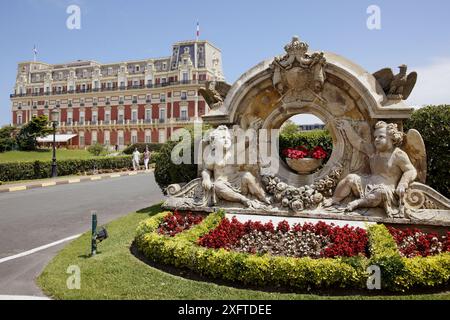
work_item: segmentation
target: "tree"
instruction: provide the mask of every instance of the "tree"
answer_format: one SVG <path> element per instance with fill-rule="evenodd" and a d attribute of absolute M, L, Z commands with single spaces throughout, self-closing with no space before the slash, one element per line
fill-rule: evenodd
<path fill-rule="evenodd" d="M 15 136 L 17 129 L 14 127 L 10 126 L 6 126 L 2 128 L 0 128 L 0 152 L 10 151 L 14 149 L 16 147 L 16 143 Z"/>
<path fill-rule="evenodd" d="M 103 145 L 99 143 L 97 143 L 88 147 L 87 151 L 95 156 L 99 156 L 105 149 Z"/>
<path fill-rule="evenodd" d="M 280 134 L 287 135 L 293 134 L 299 132 L 299 128 L 297 124 L 290 120 L 288 120 L 284 122 L 280 129 Z"/>
<path fill-rule="evenodd" d="M 49 122 L 46 115 L 42 115 L 40 116 L 34 117 L 31 121 L 26 124 L 21 128 L 19 133 L 16 138 L 17 144 L 20 150 L 24 150 L 26 151 L 31 150 L 35 150 L 37 145 L 37 138 L 45 136 L 53 132 L 52 128 L 48 127 Z"/>

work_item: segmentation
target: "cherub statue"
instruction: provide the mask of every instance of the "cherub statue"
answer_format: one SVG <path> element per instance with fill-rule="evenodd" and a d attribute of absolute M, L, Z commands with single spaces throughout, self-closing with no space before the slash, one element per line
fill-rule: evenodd
<path fill-rule="evenodd" d="M 238 166 L 231 163 L 232 154 L 231 150 L 232 142 L 230 132 L 226 126 L 221 125 L 217 128 L 209 135 L 209 139 L 211 151 L 205 160 L 205 167 L 201 174 L 202 178 L 202 186 L 207 193 L 211 192 L 214 205 L 217 201 L 216 198 L 231 202 L 237 202 L 243 204 L 244 206 L 257 209 L 263 207 L 262 203 L 270 204 L 270 200 L 266 196 L 264 190 L 254 175 L 248 171 L 239 171 Z M 247 198 L 249 194 L 255 196 L 257 200 Z"/>
<path fill-rule="evenodd" d="M 211 109 L 216 109 L 220 107 L 223 103 L 228 92 L 231 86 L 225 82 L 221 81 L 220 82 L 212 81 L 207 81 L 205 87 L 200 87 L 199 92 L 203 97 Z"/>
<path fill-rule="evenodd" d="M 388 98 L 393 99 L 401 99 L 406 100 L 411 93 L 416 83 L 417 79 L 417 72 L 412 72 L 407 76 L 407 66 L 403 64 L 399 66 L 400 72 L 395 76 L 390 68 L 385 68 L 380 70 L 373 74 L 383 89 Z"/>
<path fill-rule="evenodd" d="M 373 145 L 365 143 L 354 131 L 348 122 L 338 122 L 338 128 L 343 129 L 352 145 L 357 149 L 369 156 L 369 160 L 371 175 L 350 174 L 339 182 L 331 199 L 326 199 L 323 206 L 329 206 L 340 203 L 348 196 L 352 194 L 358 198 L 350 202 L 346 206 L 345 211 L 352 211 L 358 208 L 366 208 L 383 207 L 389 217 L 402 217 L 405 213 L 398 209 L 406 190 L 411 182 L 415 180 L 417 176 L 417 171 L 406 152 L 399 148 L 402 144 L 404 136 L 402 132 L 398 130 L 396 124 L 380 121 L 375 125 L 374 140 Z"/>

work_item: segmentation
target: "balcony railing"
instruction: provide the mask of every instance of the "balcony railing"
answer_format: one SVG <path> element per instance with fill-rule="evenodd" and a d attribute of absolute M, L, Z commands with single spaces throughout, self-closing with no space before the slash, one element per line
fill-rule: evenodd
<path fill-rule="evenodd" d="M 129 90 L 149 88 L 157 88 L 170 86 L 183 85 L 204 84 L 207 80 L 189 80 L 187 81 L 175 81 L 163 83 L 156 84 L 136 85 L 126 86 L 110 87 L 87 89 L 65 90 L 57 91 L 57 90 L 49 92 L 42 92 L 34 93 L 36 92 L 28 93 L 18 93 L 10 94 L 10 98 L 21 97 L 37 96 L 52 95 L 75 94 L 82 93 L 99 92 L 114 91 Z"/>
<path fill-rule="evenodd" d="M 158 121 L 160 123 L 165 123 L 166 119 L 162 118 L 159 118 Z"/>
<path fill-rule="evenodd" d="M 189 117 L 179 117 L 181 118 L 176 118 L 176 122 L 185 122 L 190 120 Z"/>

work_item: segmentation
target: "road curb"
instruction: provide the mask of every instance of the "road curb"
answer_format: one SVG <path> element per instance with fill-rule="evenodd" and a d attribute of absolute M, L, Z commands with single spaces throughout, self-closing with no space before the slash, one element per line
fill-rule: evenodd
<path fill-rule="evenodd" d="M 33 183 L 21 185 L 16 185 L 12 187 L 6 187 L 0 188 L 0 193 L 12 192 L 19 191 L 23 191 L 32 189 L 48 187 L 65 184 L 71 184 L 84 182 L 105 180 L 120 177 L 126 176 L 130 176 L 152 172 L 153 170 L 147 171 L 133 171 L 121 172 L 113 173 L 105 175 L 95 175 L 86 177 L 81 175 L 79 178 L 72 178 L 65 180 L 51 181 L 39 183 Z"/>

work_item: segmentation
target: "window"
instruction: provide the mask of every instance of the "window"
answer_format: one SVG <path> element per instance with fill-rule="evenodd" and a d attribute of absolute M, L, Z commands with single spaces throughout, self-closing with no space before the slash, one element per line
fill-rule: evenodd
<path fill-rule="evenodd" d="M 188 118 L 187 108 L 185 107 L 183 108 L 182 108 L 180 112 L 180 116 L 182 120 L 187 120 Z"/>
<path fill-rule="evenodd" d="M 138 113 L 137 110 L 132 110 L 132 120 L 133 122 L 137 122 L 137 117 Z"/>
<path fill-rule="evenodd" d="M 85 132 L 81 131 L 77 134 L 79 134 L 79 142 L 80 146 L 84 146 L 85 144 L 84 133 Z"/>
<path fill-rule="evenodd" d="M 67 124 L 70 125 L 72 124 L 73 119 L 73 115 L 72 111 L 68 111 L 67 114 Z"/>
<path fill-rule="evenodd" d="M 72 85 L 69 86 L 69 91 L 73 92 L 74 90 L 74 86 Z M 49 89 L 48 87 L 47 89 Z"/>
<path fill-rule="evenodd" d="M 82 126 L 84 124 L 85 118 L 85 113 L 84 111 L 80 111 L 79 118 L 79 122 Z"/>
<path fill-rule="evenodd" d="M 165 94 L 163 93 L 161 94 L 160 95 L 160 102 L 165 102 Z"/>
<path fill-rule="evenodd" d="M 140 67 L 141 66 L 137 65 L 135 67 L 135 72 L 140 72 Z"/>
<path fill-rule="evenodd" d="M 123 88 L 125 87 L 125 83 L 126 82 L 122 81 L 120 83 L 120 88 L 124 89 Z"/>
<path fill-rule="evenodd" d="M 59 72 L 59 78 L 61 81 L 64 77 L 63 78 L 63 73 L 61 72 Z"/>
<path fill-rule="evenodd" d="M 110 89 L 112 88 L 112 82 L 107 82 L 107 88 Z"/>
<path fill-rule="evenodd" d="M 91 143 L 92 145 L 97 143 L 97 131 L 93 130 L 95 131 L 92 131 L 91 136 Z"/>
<path fill-rule="evenodd" d="M 187 98 L 187 94 L 184 90 L 182 93 L 181 91 L 181 100 L 186 100 Z"/>
<path fill-rule="evenodd" d="M 40 74 L 36 74 L 36 81 L 40 81 Z"/>
<path fill-rule="evenodd" d="M 110 131 L 106 130 L 104 132 L 104 144 L 106 145 L 110 145 Z"/>
<path fill-rule="evenodd" d="M 151 96 L 149 93 L 146 97 L 146 102 L 149 103 L 151 102 Z"/>
<path fill-rule="evenodd" d="M 123 146 L 124 144 L 124 135 L 122 130 L 118 131 L 118 144 L 119 146 Z"/>
<path fill-rule="evenodd" d="M 82 76 L 84 77 L 82 78 L 87 78 L 88 75 L 87 70 L 83 70 Z"/>
<path fill-rule="evenodd" d="M 151 114 L 152 116 L 151 109 L 146 109 L 145 112 L 145 119 L 146 121 L 151 120 Z"/>
<path fill-rule="evenodd" d="M 153 80 L 149 79 L 147 81 L 147 86 L 152 86 L 152 81 Z"/>
<path fill-rule="evenodd" d="M 134 129 L 131 133 L 131 143 L 133 144 L 137 143 L 137 133 Z"/>
<path fill-rule="evenodd" d="M 162 65 L 162 69 L 165 70 L 166 70 L 167 66 L 168 65 L 164 62 Z"/>
<path fill-rule="evenodd" d="M 113 73 L 113 68 L 112 67 L 108 67 L 107 72 L 108 75 L 112 75 Z"/>
<path fill-rule="evenodd" d="M 63 87 L 59 86 L 57 88 L 57 93 L 61 93 L 62 92 L 62 88 Z"/>
<path fill-rule="evenodd" d="M 145 130 L 145 143 L 151 143 L 151 131 L 149 130 Z"/>
<path fill-rule="evenodd" d="M 105 123 L 108 124 L 110 123 L 111 119 L 110 111 L 108 110 L 106 111 L 105 112 Z"/>
<path fill-rule="evenodd" d="M 22 124 L 22 115 L 20 114 L 18 115 L 17 116 L 17 124 L 20 125 Z"/>
<path fill-rule="evenodd" d="M 164 120 L 166 116 L 166 112 L 165 108 L 160 108 L 159 113 L 159 119 Z"/>
<path fill-rule="evenodd" d="M 164 129 L 160 129 L 159 132 L 159 143 L 165 143 L 166 139 L 166 134 Z"/>
<path fill-rule="evenodd" d="M 124 120 L 124 112 L 123 110 L 119 110 L 118 117 L 118 122 L 119 124 L 123 124 Z"/>
<path fill-rule="evenodd" d="M 84 91 L 86 90 L 86 84 L 82 84 L 81 86 L 81 90 Z"/>
<path fill-rule="evenodd" d="M 92 114 L 92 124 L 97 124 L 98 113 L 97 111 L 93 111 Z"/>
<path fill-rule="evenodd" d="M 165 84 L 166 82 L 166 78 L 161 78 L 161 84 Z"/>
<path fill-rule="evenodd" d="M 94 89 L 99 89 L 99 81 L 94 81 Z"/>
<path fill-rule="evenodd" d="M 133 86 L 136 87 L 140 86 L 139 85 L 139 81 L 138 80 L 134 80 L 133 82 Z"/>
<path fill-rule="evenodd" d="M 34 88 L 34 92 L 35 94 L 39 93 L 39 88 Z"/>

